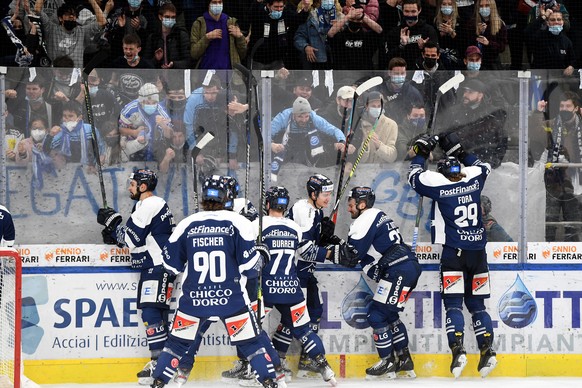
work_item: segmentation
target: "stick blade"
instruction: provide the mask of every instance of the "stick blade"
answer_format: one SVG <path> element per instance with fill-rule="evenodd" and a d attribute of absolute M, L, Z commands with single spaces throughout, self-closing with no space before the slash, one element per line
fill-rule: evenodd
<path fill-rule="evenodd" d="M 202 137 L 196 144 L 195 148 L 192 150 L 191 155 L 194 159 L 198 155 L 203 148 L 212 140 L 213 140 L 215 136 L 211 131 L 207 131 Z"/>
<path fill-rule="evenodd" d="M 355 93 L 359 96 L 361 95 L 368 90 L 374 87 L 379 85 L 383 82 L 383 78 L 379 76 L 376 76 L 372 78 L 367 80 L 357 87 Z"/>
<path fill-rule="evenodd" d="M 439 93 L 444 94 L 457 85 L 464 81 L 465 77 L 462 73 L 458 73 L 458 74 L 454 76 L 440 86 L 438 90 Z"/>

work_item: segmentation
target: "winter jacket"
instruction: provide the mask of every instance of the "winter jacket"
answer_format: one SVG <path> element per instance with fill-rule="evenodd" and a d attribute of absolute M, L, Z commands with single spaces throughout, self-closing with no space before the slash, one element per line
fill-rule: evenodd
<path fill-rule="evenodd" d="M 190 48 L 190 43 L 188 34 L 185 29 L 178 27 L 174 27 L 170 32 L 166 38 L 166 55 L 167 53 L 166 63 L 173 62 L 173 68 L 180 69 L 189 68 L 191 63 Z M 143 56 L 153 62 L 156 68 L 160 68 L 165 60 L 155 61 L 155 51 L 159 48 L 164 49 L 164 40 L 161 31 L 161 30 L 149 35 L 146 41 Z"/>

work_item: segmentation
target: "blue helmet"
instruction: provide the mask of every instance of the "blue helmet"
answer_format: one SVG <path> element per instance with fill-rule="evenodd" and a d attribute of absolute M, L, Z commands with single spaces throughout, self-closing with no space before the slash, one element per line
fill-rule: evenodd
<path fill-rule="evenodd" d="M 272 186 L 267 190 L 265 200 L 269 205 L 270 209 L 273 209 L 283 211 L 287 210 L 290 201 L 289 194 L 288 190 L 284 187 L 280 186 Z"/>
<path fill-rule="evenodd" d="M 366 205 L 366 208 L 370 208 L 374 205 L 375 201 L 375 195 L 374 191 L 370 187 L 362 186 L 357 186 L 352 188 L 348 197 L 348 199 L 354 199 L 357 205 L 360 201 L 364 201 Z"/>
<path fill-rule="evenodd" d="M 129 180 L 135 180 L 139 185 L 146 184 L 148 191 L 152 191 L 156 188 L 158 180 L 157 175 L 151 170 L 146 168 L 144 169 L 135 169 L 130 176 Z"/>
<path fill-rule="evenodd" d="M 310 177 L 306 185 L 307 191 L 310 198 L 311 194 L 315 193 L 316 197 L 322 192 L 330 192 L 334 190 L 333 182 L 329 178 L 322 174 L 317 174 Z"/>
<path fill-rule="evenodd" d="M 225 203 L 228 197 L 228 190 L 225 184 L 222 176 L 218 175 L 213 175 L 205 179 L 202 190 L 202 200 L 221 203 Z"/>
<path fill-rule="evenodd" d="M 454 177 L 459 175 L 461 171 L 461 165 L 459 161 L 456 157 L 452 156 L 445 157 L 447 158 L 442 159 L 437 162 L 437 171 L 442 174 L 447 178 Z"/>

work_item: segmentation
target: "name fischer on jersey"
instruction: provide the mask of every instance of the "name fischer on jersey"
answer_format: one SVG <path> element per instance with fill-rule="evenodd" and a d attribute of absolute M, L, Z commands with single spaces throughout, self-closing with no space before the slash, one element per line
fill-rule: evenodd
<path fill-rule="evenodd" d="M 444 189 L 440 190 L 439 194 L 441 198 L 444 197 L 455 196 L 460 194 L 464 194 L 473 192 L 478 191 L 480 186 L 478 181 L 477 181 L 472 185 L 463 187 L 461 186 L 457 186 L 450 189 Z"/>

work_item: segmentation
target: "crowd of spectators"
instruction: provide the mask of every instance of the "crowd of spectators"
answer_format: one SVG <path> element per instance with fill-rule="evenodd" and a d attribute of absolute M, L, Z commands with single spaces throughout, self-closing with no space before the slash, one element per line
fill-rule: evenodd
<path fill-rule="evenodd" d="M 506 70 L 515 81 L 517 69 L 551 70 L 562 79 L 543 83 L 541 93 L 546 121 L 558 116 L 566 94 L 576 107 L 580 107 L 575 69 L 581 68 L 582 26 L 582 4 L 569 0 L 193 0 L 13 0 L 3 5 L 0 64 L 10 68 L 6 88 L 7 160 L 32 165 L 35 186 L 42 187 L 44 173 L 54 174 L 69 163 L 79 163 L 94 171 L 97 151 L 103 167 L 125 162 L 155 162 L 163 175 L 177 163 L 186 163 L 199 135 L 210 129 L 219 137 L 195 162 L 212 172 L 217 164 L 226 163 L 229 175 L 236 176 L 246 152 L 247 122 L 252 119 L 254 106 L 250 110 L 242 67 L 275 71 L 272 86 L 272 180 L 288 162 L 317 167 L 336 165 L 337 155 L 346 152 L 349 167 L 360 153 L 362 163 L 389 163 L 414 157 L 410 147 L 423 132 L 457 132 L 465 148 L 496 168 L 504 161 L 517 125 L 518 88 L 495 71 Z M 567 146 L 571 160 L 580 160 L 577 144 L 558 144 L 566 139 L 559 120 L 553 136 L 537 117 L 529 130 L 542 139 L 532 147 L 531 158 L 562 162 L 561 151 L 542 155 L 534 148 L 552 149 Z M 360 99 L 349 139 L 347 131 L 354 89 L 373 74 L 380 74 L 384 81 Z M 435 109 L 439 86 L 461 71 L 466 81 L 439 97 L 438 113 Z M 188 73 L 174 69 L 201 69 L 187 80 Z M 577 134 L 581 109 L 576 108 L 574 114 Z M 90 96 L 91 109 L 88 115 L 86 93 Z M 326 70 L 335 70 L 330 82 Z M 81 69 L 93 68 L 87 76 Z M 320 80 L 312 71 L 326 76 Z"/>

